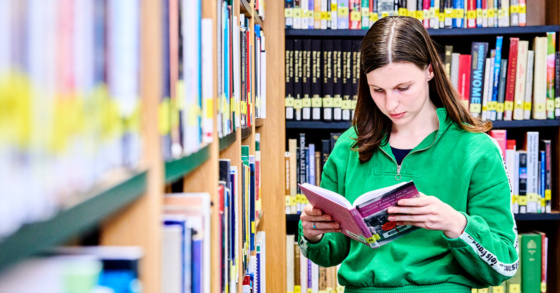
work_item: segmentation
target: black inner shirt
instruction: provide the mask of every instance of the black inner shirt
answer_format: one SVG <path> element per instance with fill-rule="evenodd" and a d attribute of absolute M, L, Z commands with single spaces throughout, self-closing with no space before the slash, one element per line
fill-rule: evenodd
<path fill-rule="evenodd" d="M 392 152 L 396 160 L 398 165 L 401 165 L 403 160 L 411 151 L 411 149 L 407 149 L 403 150 L 404 149 L 399 149 L 391 147 Z"/>

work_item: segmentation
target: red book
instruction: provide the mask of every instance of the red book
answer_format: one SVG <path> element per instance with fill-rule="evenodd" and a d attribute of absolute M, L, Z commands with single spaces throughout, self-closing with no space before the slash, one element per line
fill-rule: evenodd
<path fill-rule="evenodd" d="M 459 55 L 459 62 L 458 85 L 458 91 L 461 95 L 461 99 L 468 110 L 469 108 L 470 96 L 470 71 L 471 55 Z"/>
<path fill-rule="evenodd" d="M 504 120 L 512 120 L 513 106 L 515 93 L 516 79 L 517 60 L 518 50 L 519 38 L 510 38 L 510 45 L 508 63 L 507 67 L 508 71 L 506 79 L 507 79 L 506 88 L 504 108 Z"/>
<path fill-rule="evenodd" d="M 349 0 L 350 16 L 350 29 L 361 29 L 361 15 L 360 11 L 361 7 L 361 1 L 359 0 Z M 355 15 L 354 17 L 352 16 Z"/>
<path fill-rule="evenodd" d="M 500 147 L 502 156 L 505 161 L 506 146 L 508 144 L 506 143 L 507 139 L 507 134 L 506 130 L 491 130 L 489 133 L 490 136 L 495 139 Z"/>
<path fill-rule="evenodd" d="M 467 28 L 476 28 L 476 19 L 477 21 L 476 14 L 476 0 L 467 0 Z"/>
<path fill-rule="evenodd" d="M 429 13 L 431 4 L 430 2 L 432 1 L 428 0 L 423 0 L 423 26 L 427 29 L 431 28 L 430 27 L 430 18 Z"/>
<path fill-rule="evenodd" d="M 513 140 L 506 140 L 506 149 L 511 150 L 515 150 L 516 148 L 516 141 L 512 139 Z"/>
<path fill-rule="evenodd" d="M 218 188 L 219 202 L 219 207 L 220 219 L 219 224 L 220 228 L 219 230 L 220 232 L 219 243 L 222 243 L 222 238 L 224 235 L 223 216 L 224 218 L 224 186 L 219 184 Z M 221 260 L 221 264 L 222 268 L 220 271 L 220 276 L 219 280 L 220 284 L 220 288 L 221 288 L 223 284 L 222 283 L 223 277 L 222 275 L 224 271 L 225 273 L 225 264 L 222 253 L 222 249 L 219 249 L 219 259 Z"/>

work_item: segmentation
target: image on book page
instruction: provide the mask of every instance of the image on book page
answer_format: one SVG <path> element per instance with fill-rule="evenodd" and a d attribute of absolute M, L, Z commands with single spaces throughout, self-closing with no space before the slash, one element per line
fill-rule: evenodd
<path fill-rule="evenodd" d="M 410 225 L 399 226 L 396 222 L 388 220 L 388 208 L 392 206 L 397 206 L 398 200 L 402 199 L 419 197 L 420 195 L 412 181 L 395 186 L 392 186 L 390 191 L 380 194 L 375 195 L 372 197 L 365 194 L 355 201 L 354 205 L 362 218 L 366 226 L 377 240 L 376 243 L 380 246 L 397 239 L 420 228 Z"/>

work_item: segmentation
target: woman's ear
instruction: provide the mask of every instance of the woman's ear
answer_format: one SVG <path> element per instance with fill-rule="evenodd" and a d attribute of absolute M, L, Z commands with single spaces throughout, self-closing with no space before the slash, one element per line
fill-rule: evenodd
<path fill-rule="evenodd" d="M 434 74 L 432 64 L 429 64 L 427 68 L 427 79 L 429 82 L 432 78 L 433 80 Z"/>

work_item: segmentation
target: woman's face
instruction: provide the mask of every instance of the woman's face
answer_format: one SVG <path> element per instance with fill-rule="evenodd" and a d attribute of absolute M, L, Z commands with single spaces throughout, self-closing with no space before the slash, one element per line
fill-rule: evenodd
<path fill-rule="evenodd" d="M 416 116 L 430 105 L 428 81 L 433 78 L 433 72 L 430 65 L 424 70 L 409 62 L 400 62 L 398 63 L 392 63 L 372 71 L 366 75 L 371 95 L 375 103 L 382 112 L 396 125 L 404 125 L 413 120 Z"/>

